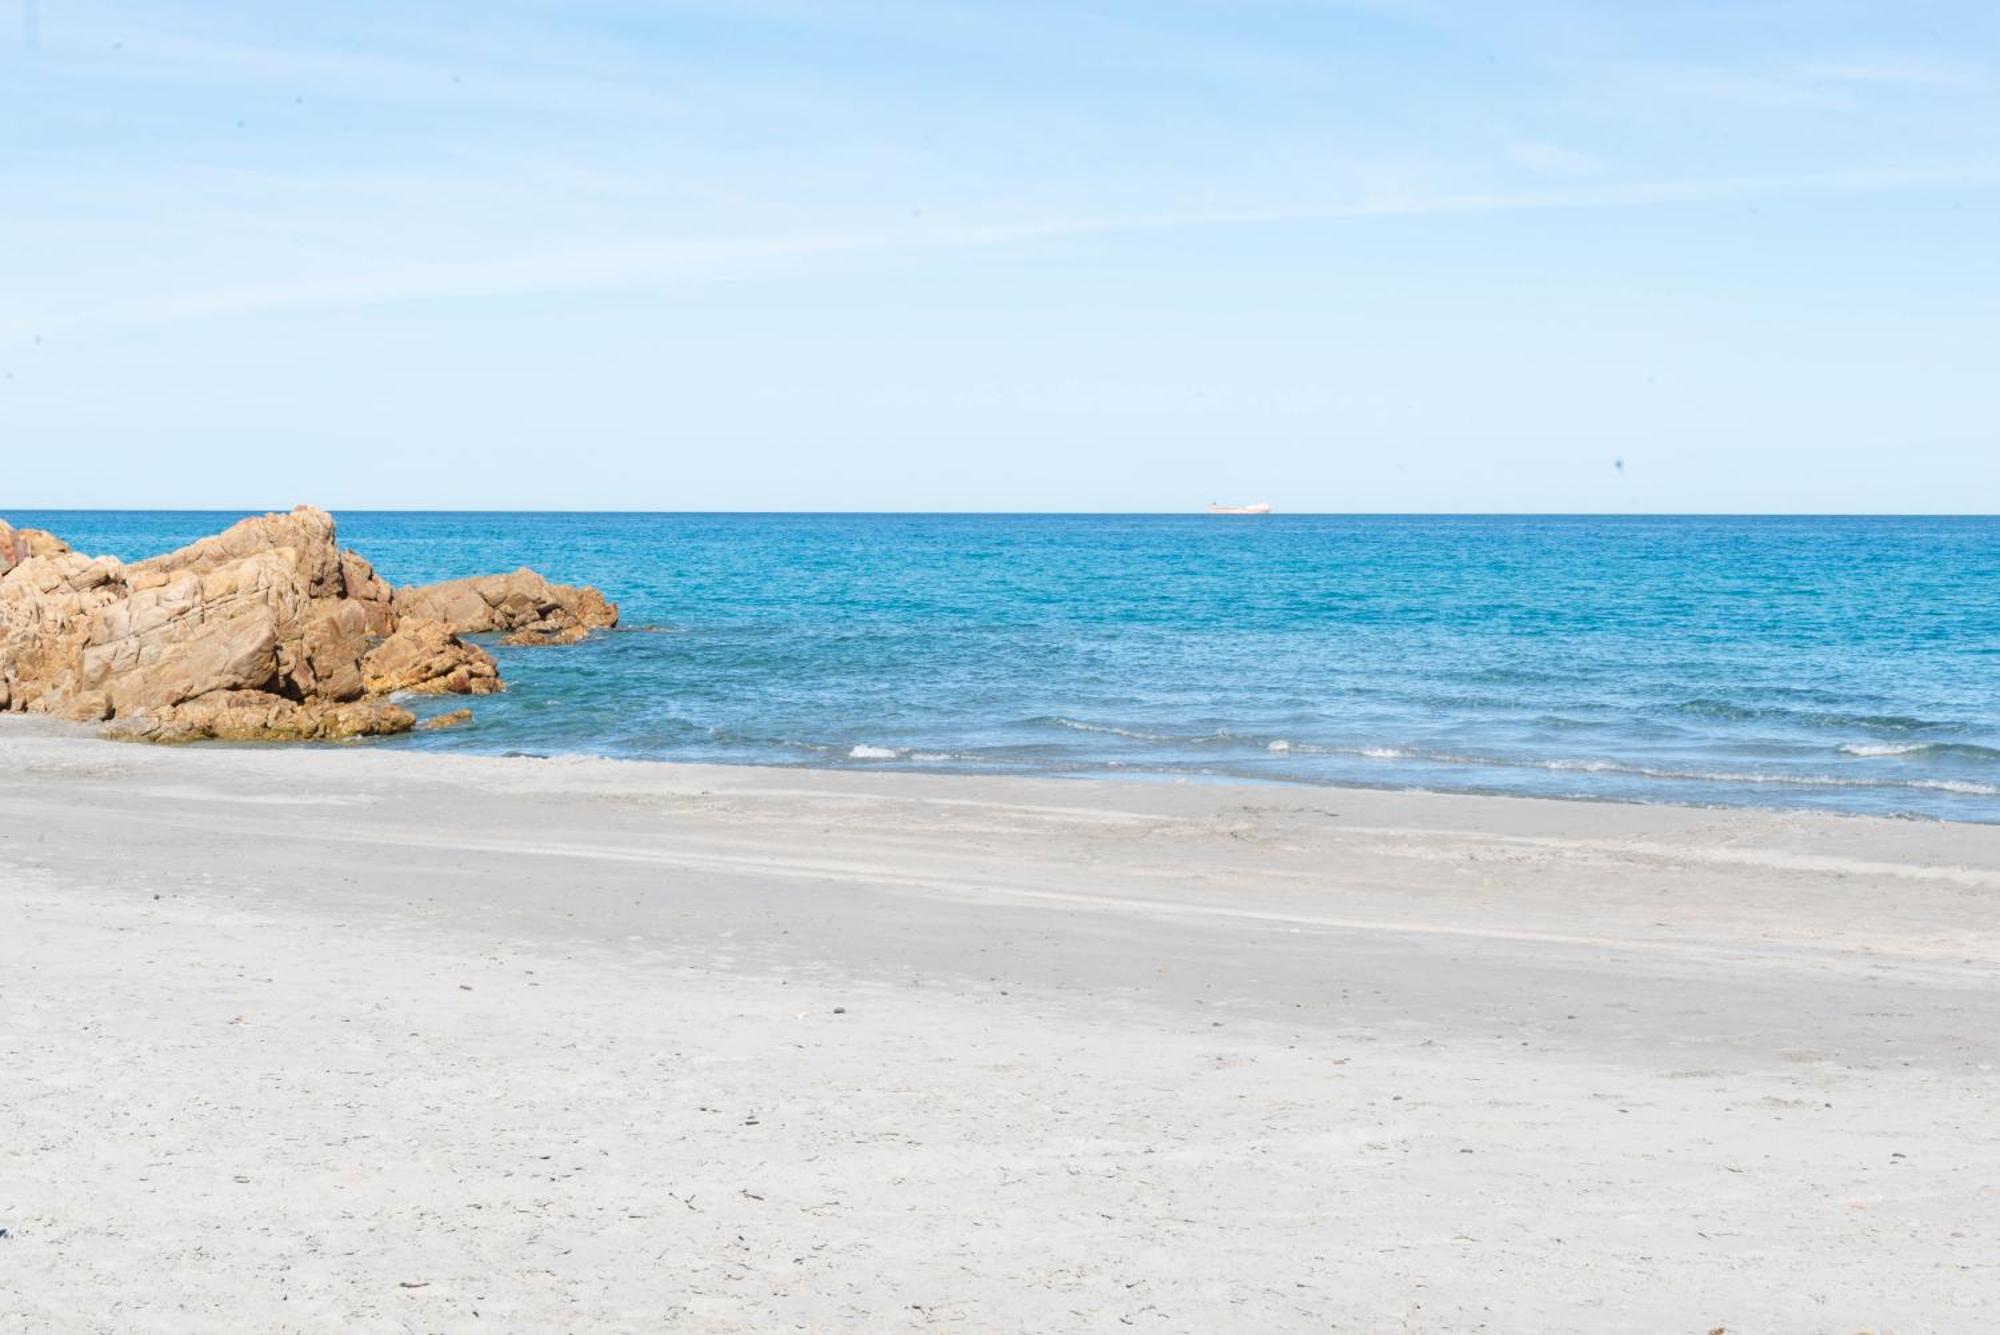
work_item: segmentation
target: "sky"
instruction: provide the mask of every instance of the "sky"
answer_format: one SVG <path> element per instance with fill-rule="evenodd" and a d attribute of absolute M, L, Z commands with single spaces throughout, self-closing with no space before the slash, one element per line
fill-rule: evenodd
<path fill-rule="evenodd" d="M 2000 5 L 1801 0 L 1135 0 L 1131 3 L 943 0 L 485 0 L 481 5 L 2 0 L 20 13 L 0 30 L 0 515 L 10 507 L 1191 511 L 1215 500 L 1330 512 L 2000 512 Z"/>

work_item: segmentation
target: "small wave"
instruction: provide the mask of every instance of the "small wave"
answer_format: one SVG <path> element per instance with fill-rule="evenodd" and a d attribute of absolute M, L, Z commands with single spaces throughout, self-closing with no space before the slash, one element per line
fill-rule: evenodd
<path fill-rule="evenodd" d="M 1971 796 L 2000 796 L 2000 785 L 1948 778 L 1897 778 L 1853 777 L 1821 774 L 1744 771 L 1686 770 L 1634 764 L 1594 758 L 1560 758 L 1538 759 L 1467 755 L 1389 747 L 1337 748 L 1305 748 L 1318 754 L 1348 754 L 1377 760 L 1407 760 L 1436 765 L 1508 769 L 1534 769 L 1562 773 L 1604 774 L 1669 782 L 1694 782 L 1733 785 L 1771 785 L 1837 789 L 1920 790 Z"/>
<path fill-rule="evenodd" d="M 1843 754 L 1861 758 L 1885 758 L 1889 757 L 1912 758 L 1954 758 L 1979 761 L 2000 761 L 2000 749 L 1965 743 L 1847 743 L 1836 748 Z"/>
<path fill-rule="evenodd" d="M 849 759 L 860 760 L 892 760 L 898 758 L 900 753 L 894 749 L 864 744 L 856 744 L 847 753 Z"/>
<path fill-rule="evenodd" d="M 772 737 L 740 732 L 725 727 L 710 727 L 707 732 L 714 741 L 727 745 L 761 748 L 770 747 L 824 755 L 836 754 L 841 748 L 833 745 L 785 737 Z"/>
<path fill-rule="evenodd" d="M 1099 724 L 1057 716 L 1048 720 L 1052 725 L 1080 732 L 1114 735 L 1134 740 L 1160 742 L 1174 742 L 1188 739 L 1122 728 L 1113 725 Z"/>
<path fill-rule="evenodd" d="M 1081 732 L 1111 735 L 1128 739 L 1182 748 L 1192 747 L 1211 748 L 1251 747 L 1260 745 L 1257 736 L 1226 729 L 1203 733 L 1152 733 L 1105 724 L 1092 723 L 1063 717 L 1051 717 L 1035 721 Z M 1361 747 L 1319 744 L 1281 737 L 1260 743 L 1263 750 L 1272 754 L 1321 756 L 1350 755 L 1379 759 L 1423 758 L 1417 753 L 1391 747 Z"/>
<path fill-rule="evenodd" d="M 1462 763 L 1517 765 L 1553 770 L 1613 774 L 1668 781 L 1831 788 L 1913 789 L 1977 796 L 2000 796 L 2000 785 L 1961 780 L 1921 778 L 1895 779 L 1853 778 L 1832 775 L 1749 772 L 1679 770 L 1622 764 L 1597 760 L 1556 760 L 1537 762 L 1499 762 L 1471 760 Z"/>
<path fill-rule="evenodd" d="M 1545 713 L 1535 717 L 1530 721 L 1534 726 L 1557 730 L 1579 731 L 1599 729 L 1605 726 L 1604 721 L 1580 718 L 1566 715 Z"/>
<path fill-rule="evenodd" d="M 1969 781 L 1947 780 L 1912 780 L 1907 786 L 1957 794 L 1981 796 L 2000 796 L 2000 786 Z"/>
<path fill-rule="evenodd" d="M 1803 710 L 1789 707 L 1748 705 L 1713 697 L 1697 697 L 1668 706 L 1670 711 L 1699 718 L 1743 722 L 1764 720 L 1784 722 L 1802 726 L 1832 729 L 1850 729 L 1879 734 L 1911 734 L 1954 730 L 1961 725 L 1950 721 L 1930 719 L 1909 715 L 1847 713 Z"/>

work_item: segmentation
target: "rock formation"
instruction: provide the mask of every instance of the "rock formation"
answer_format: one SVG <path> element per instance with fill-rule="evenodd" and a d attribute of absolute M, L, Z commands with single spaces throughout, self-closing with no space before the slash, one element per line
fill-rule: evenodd
<path fill-rule="evenodd" d="M 394 599 L 397 615 L 427 617 L 444 623 L 457 633 L 512 632 L 521 643 L 559 642 L 557 637 L 613 627 L 617 620 L 617 609 L 595 587 L 554 585 L 532 570 L 523 567 L 509 574 L 471 577 L 431 585 L 397 590 Z"/>
<path fill-rule="evenodd" d="M 502 689 L 497 666 L 490 654 L 475 645 L 469 644 L 443 622 L 417 617 L 403 618 L 394 633 L 368 652 L 360 662 L 363 687 L 372 694 L 388 694 L 401 691 L 425 694 L 488 694 Z"/>
<path fill-rule="evenodd" d="M 530 570 L 409 589 L 391 589 L 358 554 L 339 548 L 331 516 L 303 508 L 246 520 L 181 550 L 131 564 L 78 554 L 51 533 L 0 524 L 0 709 L 108 722 L 107 734 L 149 740 L 338 738 L 409 730 L 415 716 L 384 697 L 401 692 L 484 694 L 501 688 L 497 666 L 488 652 L 460 636 L 504 629 L 562 643 L 616 623 L 616 608 L 594 588 L 554 585 Z"/>
<path fill-rule="evenodd" d="M 460 708 L 448 712 L 430 717 L 418 725 L 421 730 L 433 731 L 456 727 L 472 722 L 474 717 L 472 709 Z"/>

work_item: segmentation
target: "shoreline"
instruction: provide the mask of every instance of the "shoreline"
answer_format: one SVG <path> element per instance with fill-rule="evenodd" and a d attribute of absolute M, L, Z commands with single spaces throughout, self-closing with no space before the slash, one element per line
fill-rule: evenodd
<path fill-rule="evenodd" d="M 1806 805 L 1790 806 L 1744 803 L 1679 801 L 1587 794 L 1526 794 L 1479 787 L 1448 788 L 1275 777 L 1265 778 L 1216 772 L 1143 770 L 1136 767 L 1027 773 L 1011 770 L 974 770 L 906 763 L 872 765 L 774 761 L 703 761 L 607 755 L 593 752 L 508 752 L 410 745 L 404 740 L 351 739 L 344 741 L 206 741 L 165 744 L 207 751 L 300 753 L 374 750 L 384 754 L 564 764 L 587 762 L 679 769 L 851 775 L 905 775 L 955 781 L 1098 783 L 1141 787 L 1182 786 L 1283 790 L 1304 793 L 1375 793 L 1430 798 L 1635 808 L 1717 813 L 1744 812 L 1777 816 L 2000 829 L 2000 819 L 1955 818 L 1917 811 L 1869 813 Z M 66 737 L 128 745 L 136 743 L 97 736 L 93 725 L 73 723 L 40 715 L 0 714 L 0 743 L 5 743 L 10 729 L 20 736 Z"/>
<path fill-rule="evenodd" d="M 560 752 L 496 751 L 409 745 L 407 738 L 381 739 L 153 742 L 100 736 L 95 725 L 32 714 L 0 714 L 0 747 L 13 738 L 64 740 L 184 754 L 277 755 L 373 755 L 420 758 L 425 762 L 567 766 L 604 765 L 696 774 L 736 772 L 942 781 L 947 784 L 1102 785 L 1112 791 L 1128 786 L 1139 791 L 1157 788 L 1225 789 L 1301 794 L 1368 794 L 1445 802 L 1516 803 L 1534 806 L 1629 809 L 1721 815 L 1735 813 L 1776 818 L 2000 830 L 2000 822 L 1942 817 L 1919 812 L 1884 814 L 1802 806 L 1683 802 L 1581 794 L 1532 794 L 1473 788 L 1445 788 L 1250 776 L 1213 772 L 1150 771 L 1133 768 L 1036 772 L 955 769 L 906 763 L 837 765 L 779 761 L 704 761 L 609 755 L 588 751 Z"/>
<path fill-rule="evenodd" d="M 2000 987 L 2000 828 L 1969 824 L 1445 794 L 484 757 L 375 749 L 115 746 L 0 726 L 0 958 L 0 1095 L 18 1121 L 0 1160 L 0 1219 L 12 1282 L 0 1290 L 0 1324 L 42 1330 L 650 1328 L 1324 1330 L 1986 1330 L 2000 1317 L 2000 1269 L 1977 1241 L 2000 1232 Z"/>
<path fill-rule="evenodd" d="M 841 774 L 854 773 L 909 774 L 947 779 L 985 779 L 1151 785 L 1193 785 L 1306 791 L 1361 792 L 1567 804 L 1650 807 L 1709 812 L 1749 811 L 1778 815 L 1822 816 L 1835 819 L 1930 823 L 1951 826 L 2000 826 L 2000 815 L 1990 820 L 1948 817 L 1920 811 L 1873 813 L 1807 805 L 1787 806 L 1740 802 L 1702 802 L 1585 794 L 1530 794 L 1472 785 L 1453 787 L 1367 783 L 1341 779 L 1265 778 L 1214 771 L 1146 769 L 1133 766 L 1096 770 L 1052 770 L 1027 774 L 1018 770 L 953 768 L 916 763 L 846 765 L 777 761 L 690 761 L 660 758 L 611 756 L 590 752 L 489 752 L 436 748 L 422 753 L 536 761 L 599 760 L 618 763 L 724 769 L 742 768 Z"/>

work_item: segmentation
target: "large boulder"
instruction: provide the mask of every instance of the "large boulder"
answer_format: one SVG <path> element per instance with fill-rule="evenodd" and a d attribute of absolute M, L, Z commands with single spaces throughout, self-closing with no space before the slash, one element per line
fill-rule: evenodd
<path fill-rule="evenodd" d="M 423 617 L 442 622 L 456 633 L 511 632 L 517 635 L 556 637 L 615 627 L 618 619 L 617 608 L 595 587 L 556 585 L 525 566 L 507 574 L 472 577 L 395 590 L 395 609 L 398 615 Z"/>
<path fill-rule="evenodd" d="M 32 529 L 16 529 L 0 519 L 0 575 L 4 575 L 15 566 L 31 556 L 54 556 L 67 553 L 71 550 L 62 540 L 44 530 Z"/>
<path fill-rule="evenodd" d="M 123 567 L 113 558 L 89 558 L 56 544 L 12 545 L 19 558 L 0 575 L 0 708 L 61 712 L 75 718 L 104 718 L 109 707 L 100 699 L 80 699 L 81 658 L 97 614 L 126 596 Z M 19 529 L 9 536 L 33 532 Z"/>
<path fill-rule="evenodd" d="M 132 564 L 75 553 L 52 534 L 0 524 L 0 710 L 45 712 L 86 721 L 111 721 L 116 735 L 159 740 L 346 737 L 407 730 L 415 719 L 379 697 L 398 691 L 485 693 L 501 688 L 497 669 L 487 652 L 460 639 L 456 620 L 423 612 L 431 604 L 472 613 L 466 629 L 536 629 L 553 635 L 614 624 L 617 610 L 594 589 L 554 585 L 530 571 L 395 592 L 362 557 L 339 547 L 333 521 L 323 510 L 303 508 L 252 518 L 179 550 Z"/>
<path fill-rule="evenodd" d="M 427 694 L 488 694 L 502 689 L 498 668 L 491 655 L 476 645 L 467 643 L 441 621 L 410 617 L 403 619 L 395 633 L 371 650 L 360 663 L 364 688 L 377 695 L 404 692 Z"/>
<path fill-rule="evenodd" d="M 124 568 L 122 597 L 97 611 L 78 663 L 77 694 L 85 699 L 103 695 L 113 718 L 140 709 L 172 706 L 216 692 L 260 691 L 296 701 L 348 701 L 364 693 L 358 666 L 374 629 L 391 623 L 386 587 L 366 565 L 339 550 L 331 516 L 303 507 L 291 513 L 250 518 L 186 548 Z M 350 573 L 360 586 L 349 593 Z"/>

